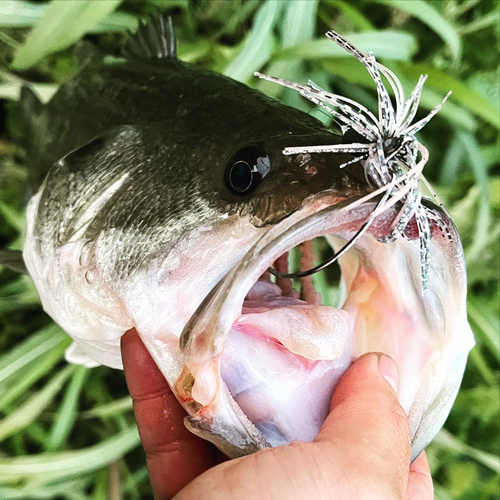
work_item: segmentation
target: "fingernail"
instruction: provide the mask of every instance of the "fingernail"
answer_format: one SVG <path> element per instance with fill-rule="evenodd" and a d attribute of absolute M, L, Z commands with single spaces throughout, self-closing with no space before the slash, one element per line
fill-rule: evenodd
<path fill-rule="evenodd" d="M 384 354 L 380 354 L 378 362 L 379 371 L 384 378 L 391 386 L 397 395 L 398 389 L 399 379 L 398 370 L 395 361 L 389 356 Z"/>

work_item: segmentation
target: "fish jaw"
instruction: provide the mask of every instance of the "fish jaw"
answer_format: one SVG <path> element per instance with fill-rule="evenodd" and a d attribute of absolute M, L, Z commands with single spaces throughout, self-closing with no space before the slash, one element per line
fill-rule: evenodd
<path fill-rule="evenodd" d="M 259 277 L 275 259 L 304 239 L 327 233 L 334 248 L 342 247 L 369 212 L 369 207 L 345 213 L 340 208 L 330 208 L 327 215 L 317 216 L 313 225 L 304 220 L 295 225 L 290 221 L 267 232 L 204 302 L 185 328 L 181 340 L 185 366 L 189 366 L 193 401 L 198 394 L 200 407 L 189 427 L 197 426 L 198 433 L 216 435 L 212 440 L 229 456 L 238 456 L 253 451 L 255 447 L 285 444 L 295 440 L 313 440 L 326 417 L 331 396 L 340 377 L 355 359 L 369 351 L 385 352 L 395 359 L 400 373 L 399 400 L 409 417 L 412 436 L 412 454 L 414 459 L 432 439 L 444 422 L 457 393 L 473 340 L 465 310 L 465 272 L 462 251 L 456 230 L 444 211 L 439 213 L 440 221 L 449 229 L 445 234 L 436 224 L 433 228 L 428 290 L 422 294 L 419 242 L 410 235 L 387 244 L 376 240 L 392 222 L 387 213 L 340 261 L 346 293 L 342 309 L 327 308 L 284 297 L 268 282 L 259 283 Z M 250 445 L 237 449 L 211 426 L 222 389 L 226 399 L 232 398 L 235 404 L 225 403 L 225 408 L 238 408 L 260 432 Z M 186 385 L 184 371 L 174 385 L 175 390 Z M 299 321 L 294 315 L 302 307 L 305 313 Z M 318 338 L 311 342 L 311 333 L 315 329 Z M 331 314 L 325 316 L 323 309 L 331 309 Z M 205 412 L 212 415 L 208 421 L 204 419 Z M 312 321 L 316 327 L 311 328 L 307 321 Z"/>

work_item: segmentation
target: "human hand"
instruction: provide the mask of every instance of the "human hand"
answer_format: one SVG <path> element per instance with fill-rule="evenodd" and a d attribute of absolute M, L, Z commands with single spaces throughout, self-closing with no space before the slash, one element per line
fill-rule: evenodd
<path fill-rule="evenodd" d="M 362 356 L 344 374 L 335 391 L 331 404 L 331 411 L 316 439 L 312 443 L 295 442 L 287 446 L 266 449 L 248 456 L 228 461 L 212 444 L 195 436 L 184 427 L 183 420 L 186 414 L 135 331 L 131 330 L 122 337 L 122 355 L 128 387 L 134 402 L 134 411 L 146 457 L 152 487 L 157 500 L 174 499 L 181 500 L 198 498 L 222 500 L 281 500 L 318 499 L 429 500 L 433 498 L 433 484 L 424 452 L 410 465 L 410 434 L 407 416 L 399 404 L 392 386 L 397 386 L 397 371 L 391 358 L 373 353 Z M 381 371 L 390 378 L 391 384 L 382 376 Z"/>

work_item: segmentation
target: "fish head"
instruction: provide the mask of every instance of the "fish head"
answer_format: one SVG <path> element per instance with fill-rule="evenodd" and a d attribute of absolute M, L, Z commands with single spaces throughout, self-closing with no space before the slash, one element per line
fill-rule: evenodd
<path fill-rule="evenodd" d="M 345 155 L 336 158 L 325 155 L 282 155 L 283 148 L 292 145 L 338 141 L 342 138 L 308 115 L 284 105 L 238 83 L 211 72 L 202 71 L 202 85 L 198 88 L 200 76 L 192 65 L 187 65 L 181 83 L 197 96 L 205 89 L 208 97 L 200 103 L 196 99 L 178 107 L 172 124 L 163 115 L 158 122 L 123 125 L 109 127 L 80 147 L 75 148 L 54 164 L 37 193 L 30 201 L 27 212 L 27 232 L 24 247 L 24 259 L 38 289 L 44 308 L 75 340 L 67 356 L 71 361 L 122 367 L 118 340 L 127 329 L 136 327 L 170 383 L 176 381 L 181 361 L 178 345 L 181 332 L 201 302 L 268 229 L 299 209 L 307 199 L 358 188 L 359 181 L 348 172 L 335 168 Z M 170 349 L 152 347 L 166 342 Z M 231 92 L 220 93 L 225 84 Z M 249 120 L 253 113 L 259 120 Z"/>

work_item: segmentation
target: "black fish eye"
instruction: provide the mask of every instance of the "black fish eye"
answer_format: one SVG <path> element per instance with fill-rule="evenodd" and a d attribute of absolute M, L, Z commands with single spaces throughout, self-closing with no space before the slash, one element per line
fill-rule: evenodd
<path fill-rule="evenodd" d="M 252 167 L 245 161 L 239 160 L 230 167 L 229 176 L 229 181 L 232 188 L 239 193 L 243 193 L 250 189 L 252 185 L 253 177 Z"/>
<path fill-rule="evenodd" d="M 225 174 L 226 183 L 233 193 L 241 195 L 248 194 L 254 190 L 260 182 L 270 171 L 271 165 L 269 157 L 259 148 L 255 146 L 249 146 L 238 151 L 231 159 L 228 163 Z"/>

